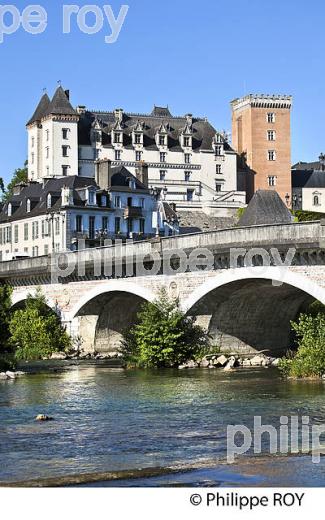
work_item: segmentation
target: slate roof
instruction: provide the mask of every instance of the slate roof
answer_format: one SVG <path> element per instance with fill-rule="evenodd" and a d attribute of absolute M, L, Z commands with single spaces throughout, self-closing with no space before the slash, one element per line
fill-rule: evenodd
<path fill-rule="evenodd" d="M 77 115 L 76 111 L 75 111 L 70 102 L 67 94 L 60 85 L 56 91 L 45 115 L 51 115 L 49 114 L 58 115 Z"/>
<path fill-rule="evenodd" d="M 0 209 L 0 224 L 37 216 L 60 210 L 62 205 L 61 190 L 65 185 L 73 190 L 73 197 L 74 205 L 81 208 L 86 206 L 80 195 L 80 189 L 94 186 L 98 193 L 102 193 L 94 178 L 90 178 L 78 176 L 66 176 L 68 177 L 53 178 L 45 179 L 45 183 L 35 181 L 29 183 L 21 190 L 20 194 L 14 195 Z M 129 188 L 129 179 L 134 178 L 136 189 L 143 193 L 149 194 L 149 190 L 128 170 L 122 165 L 112 169 L 112 189 L 115 191 L 126 191 L 135 192 Z M 52 196 L 52 204 L 51 209 L 47 209 L 47 197 L 50 192 Z M 28 198 L 32 201 L 31 210 L 28 214 L 26 210 Z M 8 203 L 12 203 L 12 216 L 7 215 Z"/>
<path fill-rule="evenodd" d="M 321 170 L 321 163 L 320 161 L 310 162 L 309 163 L 300 161 L 292 166 L 292 169 L 301 171 L 302 170 L 307 170 L 311 171 L 316 170 Z"/>
<path fill-rule="evenodd" d="M 239 227 L 274 224 L 288 224 L 292 222 L 292 217 L 291 213 L 276 191 L 270 190 L 258 190 L 254 195 L 244 213 L 238 223 Z"/>
<path fill-rule="evenodd" d="M 29 121 L 28 121 L 27 125 L 31 125 L 35 122 L 39 121 L 44 117 L 47 112 L 50 105 L 50 99 L 47 93 L 45 93 L 42 97 L 33 115 Z"/>
<path fill-rule="evenodd" d="M 111 168 L 111 186 L 112 188 L 116 187 L 121 188 L 129 188 L 129 180 L 130 178 L 134 179 L 136 188 L 138 190 L 146 190 L 149 194 L 149 190 L 125 167 L 125 166 L 121 165 L 116 167 Z"/>
<path fill-rule="evenodd" d="M 141 114 L 123 113 L 122 127 L 123 133 L 123 143 L 126 148 L 133 148 L 132 141 L 132 132 L 139 122 L 143 124 L 144 147 L 148 150 L 158 150 L 155 139 L 157 131 L 163 123 L 166 126 L 168 134 L 168 148 L 172 151 L 182 151 L 179 138 L 181 133 L 187 124 L 187 117 L 178 117 L 172 116 L 168 108 L 154 107 L 153 111 L 149 114 Z M 97 119 L 100 123 L 103 134 L 103 146 L 108 148 L 112 146 L 111 137 L 111 133 L 116 122 L 114 112 L 104 112 L 88 111 L 80 116 L 78 127 L 78 137 L 80 145 L 91 146 L 90 138 L 92 125 Z M 192 117 L 192 128 L 193 134 L 192 138 L 193 150 L 212 150 L 212 142 L 217 130 L 205 119 Z M 225 150 L 233 151 L 228 143 L 225 143 Z"/>

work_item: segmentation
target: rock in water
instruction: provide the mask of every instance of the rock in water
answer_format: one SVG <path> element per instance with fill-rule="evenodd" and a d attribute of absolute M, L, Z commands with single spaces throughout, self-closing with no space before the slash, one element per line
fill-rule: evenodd
<path fill-rule="evenodd" d="M 228 360 L 226 356 L 222 355 L 220 356 L 215 360 L 217 365 L 221 366 L 225 366 L 226 365 Z"/>
<path fill-rule="evenodd" d="M 53 360 L 63 360 L 67 359 L 67 355 L 65 353 L 61 352 L 56 352 L 52 353 L 52 354 L 50 359 Z"/>
<path fill-rule="evenodd" d="M 43 414 L 39 414 L 36 418 L 37 421 L 41 421 L 45 422 L 46 421 L 50 421 L 54 419 L 48 416 Z"/>

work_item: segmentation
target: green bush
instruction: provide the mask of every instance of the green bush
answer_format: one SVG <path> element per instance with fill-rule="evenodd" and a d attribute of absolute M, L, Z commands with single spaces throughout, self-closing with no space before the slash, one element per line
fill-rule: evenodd
<path fill-rule="evenodd" d="M 7 351 L 9 343 L 9 338 L 10 334 L 9 329 L 9 321 L 10 317 L 11 301 L 12 289 L 8 286 L 0 286 L 0 354 Z"/>
<path fill-rule="evenodd" d="M 295 221 L 298 222 L 313 221 L 317 221 L 324 218 L 325 214 L 324 213 L 320 213 L 308 211 L 297 210 L 293 210 L 292 213 L 295 218 Z"/>
<path fill-rule="evenodd" d="M 39 292 L 34 296 L 29 295 L 26 301 L 26 308 L 15 311 L 10 318 L 9 327 L 11 335 L 10 341 L 15 350 L 15 358 L 18 360 L 35 360 L 50 356 L 52 353 L 67 349 L 71 346 L 71 340 L 61 323 L 59 317 L 52 309 L 48 307 L 45 297 Z"/>
<path fill-rule="evenodd" d="M 311 314 L 301 314 L 297 322 L 292 322 L 292 329 L 296 334 L 298 342 L 298 351 L 294 355 L 291 351 L 280 361 L 279 368 L 283 370 L 285 374 L 295 378 L 310 377 L 321 377 L 325 372 L 325 314 L 322 312 L 315 312 L 321 304 L 317 304 L 312 310 Z"/>
<path fill-rule="evenodd" d="M 195 324 L 195 318 L 188 317 L 180 310 L 178 300 L 168 298 L 166 291 L 162 291 L 155 303 L 145 303 L 140 310 L 137 317 L 137 324 L 129 331 L 124 334 L 124 340 L 121 349 L 122 354 L 129 365 L 145 367 L 175 367 L 189 360 L 194 360 L 203 356 L 208 351 L 208 336 L 202 328 Z"/>

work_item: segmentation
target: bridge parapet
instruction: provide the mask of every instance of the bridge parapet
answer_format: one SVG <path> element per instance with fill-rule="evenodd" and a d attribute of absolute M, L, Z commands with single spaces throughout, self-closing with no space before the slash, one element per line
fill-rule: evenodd
<path fill-rule="evenodd" d="M 285 254 L 290 247 L 297 250 L 293 265 L 325 265 L 325 221 L 280 225 L 257 226 L 242 228 L 234 228 L 156 239 L 140 242 L 129 242 L 122 244 L 93 249 L 86 249 L 75 252 L 67 252 L 61 255 L 62 265 L 69 266 L 83 265 L 87 274 L 87 279 L 96 278 L 114 278 L 116 274 L 102 276 L 93 272 L 94 258 L 99 258 L 100 264 L 111 260 L 114 265 L 118 263 L 123 265 L 132 264 L 139 258 L 148 263 L 154 254 L 162 257 L 169 252 L 185 251 L 187 254 L 196 249 L 206 249 L 212 252 L 214 256 L 214 270 L 228 268 L 230 251 L 236 248 L 242 248 L 247 250 L 253 248 L 263 248 L 267 250 L 274 248 Z M 24 259 L 0 263 L 0 281 L 10 283 L 14 285 L 43 283 L 51 281 L 51 274 L 58 264 L 59 255 L 48 256 Z M 73 280 L 82 279 L 78 272 L 73 272 Z M 120 276 L 134 276 L 123 272 Z"/>

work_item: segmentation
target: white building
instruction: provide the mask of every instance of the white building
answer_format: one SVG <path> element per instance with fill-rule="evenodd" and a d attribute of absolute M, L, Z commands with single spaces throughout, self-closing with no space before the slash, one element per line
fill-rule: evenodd
<path fill-rule="evenodd" d="M 292 201 L 294 210 L 300 210 L 317 213 L 325 213 L 325 155 L 320 153 L 319 160 L 311 163 L 299 162 L 292 167 Z"/>
<path fill-rule="evenodd" d="M 189 114 L 182 117 L 174 117 L 167 108 L 154 107 L 152 114 L 130 114 L 118 109 L 108 112 L 91 111 L 80 105 L 75 110 L 71 105 L 68 92 L 59 87 L 51 101 L 45 93 L 28 125 L 28 153 L 29 175 L 32 180 L 38 180 L 44 177 L 77 175 L 90 178 L 95 176 L 95 160 L 109 159 L 112 163 L 112 167 L 123 165 L 134 175 L 141 161 L 148 165 L 149 185 L 164 191 L 164 200 L 176 203 L 178 210 L 187 209 L 202 209 L 208 213 L 224 215 L 231 214 L 239 207 L 245 205 L 245 193 L 237 190 L 237 157 L 222 134 L 216 131 L 206 119 L 197 118 Z"/>

